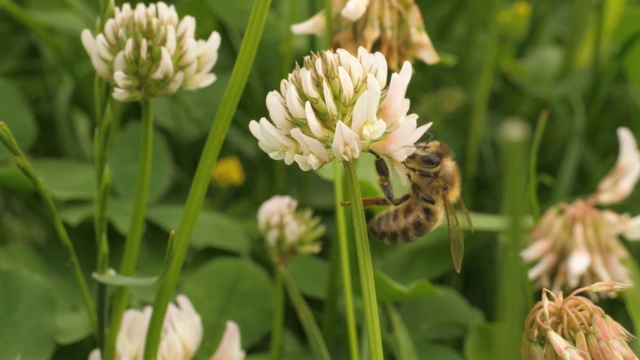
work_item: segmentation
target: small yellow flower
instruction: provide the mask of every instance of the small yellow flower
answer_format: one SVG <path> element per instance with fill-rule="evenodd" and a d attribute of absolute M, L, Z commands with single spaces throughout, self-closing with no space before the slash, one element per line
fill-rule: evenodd
<path fill-rule="evenodd" d="M 236 156 L 227 156 L 229 157 L 220 158 L 212 172 L 211 177 L 214 184 L 221 188 L 225 188 L 233 186 L 239 186 L 243 184 L 245 180 L 245 174 L 243 170 L 242 164 Z"/>

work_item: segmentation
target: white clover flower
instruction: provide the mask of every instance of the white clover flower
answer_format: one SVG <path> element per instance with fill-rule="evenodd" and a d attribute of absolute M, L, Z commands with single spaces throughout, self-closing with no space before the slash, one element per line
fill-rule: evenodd
<path fill-rule="evenodd" d="M 271 121 L 263 118 L 249 122 L 250 131 L 258 140 L 258 146 L 273 159 L 282 160 L 288 165 L 295 161 L 303 171 L 316 170 L 332 160 L 347 161 L 359 157 L 361 152 L 371 150 L 387 156 L 396 162 L 401 162 L 416 149 L 412 146 L 427 130 L 431 124 L 418 127 L 416 114 L 408 114 L 410 102 L 405 95 L 411 76 L 412 68 L 410 62 L 405 62 L 399 74 L 393 73 L 387 88 L 387 62 L 380 52 L 372 54 L 360 47 L 357 57 L 342 49 L 325 51 L 305 57 L 302 66 L 297 65 L 294 71 L 280 84 L 280 91 L 272 91 L 267 95 L 266 103 Z"/>
<path fill-rule="evenodd" d="M 194 308 L 190 300 L 185 295 L 177 295 L 176 304 L 169 304 L 163 325 L 162 335 L 158 351 L 157 358 L 165 360 L 187 360 L 192 359 L 201 343 L 203 332 L 201 318 Z M 152 313 L 152 306 L 146 306 L 142 311 L 133 309 L 125 310 L 121 327 L 116 342 L 116 360 L 142 359 L 144 354 L 144 348 L 146 336 Z M 238 360 L 244 359 L 244 353 L 240 348 L 240 335 L 238 327 L 234 322 L 228 322 L 224 338 L 212 359 L 219 360 L 223 359 Z M 89 360 L 101 360 L 101 354 L 99 349 L 94 349 L 89 356 Z M 232 347 L 229 343 L 229 340 L 225 341 L 228 336 L 232 338 Z"/>
<path fill-rule="evenodd" d="M 275 260 L 279 262 L 285 262 L 291 255 L 298 254 L 303 254 L 316 253 L 320 251 L 320 245 L 317 241 L 324 233 L 325 229 L 320 223 L 320 219 L 313 216 L 311 210 L 298 210 L 296 200 L 288 196 L 277 195 L 264 202 L 260 207 L 257 214 L 258 226 L 273 254 Z"/>
<path fill-rule="evenodd" d="M 232 321 L 228 321 L 226 325 L 226 329 L 223 335 L 223 337 L 216 351 L 210 359 L 211 360 L 244 360 L 245 356 L 245 352 L 241 348 L 241 337 L 240 330 L 237 324 Z"/>
<path fill-rule="evenodd" d="M 624 237 L 628 240 L 640 240 L 640 216 L 632 217 L 626 214 L 620 215 L 610 210 L 596 208 L 597 204 L 603 205 L 621 201 L 627 197 L 640 176 L 637 172 L 640 167 L 640 158 L 634 137 L 627 128 L 619 128 L 618 134 L 621 145 L 620 155 L 614 168 L 599 184 L 598 191 L 586 200 L 579 199 L 570 204 L 559 204 L 547 210 L 531 234 L 531 244 L 520 253 L 526 262 L 537 262 L 528 272 L 529 280 L 538 280 L 539 287 L 550 287 L 557 292 L 563 287 L 574 288 L 580 285 L 585 286 L 595 282 L 612 280 L 624 283 L 631 283 L 627 269 L 620 261 L 630 255 L 620 242 L 619 237 Z"/>
<path fill-rule="evenodd" d="M 352 53 L 356 52 L 358 47 L 362 46 L 369 50 L 375 48 L 380 50 L 386 58 L 390 68 L 396 70 L 401 66 L 404 61 L 412 61 L 416 58 L 430 65 L 438 63 L 440 59 L 425 29 L 424 22 L 419 7 L 411 0 L 398 1 L 394 0 L 333 0 L 332 5 L 334 32 L 332 36 L 332 49 L 344 48 Z M 321 11 L 309 19 L 291 26 L 291 31 L 298 35 L 311 35 L 322 36 L 326 30 L 326 21 L 325 12 Z"/>
<path fill-rule="evenodd" d="M 617 130 L 620 146 L 618 159 L 614 167 L 606 177 L 602 180 L 598 186 L 598 190 L 595 196 L 597 202 L 602 205 L 617 203 L 627 198 L 632 191 L 640 177 L 640 152 L 637 146 L 636 139 L 628 128 L 621 127 Z"/>
<path fill-rule="evenodd" d="M 128 2 L 115 9 L 114 17 L 106 21 L 102 32 L 94 37 L 88 29 L 83 30 L 81 40 L 98 74 L 103 78 L 114 85 L 113 97 L 121 101 L 132 101 L 172 94 L 180 89 L 193 90 L 208 86 L 216 80 L 216 76 L 210 72 L 217 60 L 220 36 L 217 32 L 213 32 L 207 40 L 198 40 L 194 38 L 196 22 L 192 16 L 186 16 L 180 21 L 174 6 L 160 2 L 148 5 L 138 3 L 134 10 Z"/>

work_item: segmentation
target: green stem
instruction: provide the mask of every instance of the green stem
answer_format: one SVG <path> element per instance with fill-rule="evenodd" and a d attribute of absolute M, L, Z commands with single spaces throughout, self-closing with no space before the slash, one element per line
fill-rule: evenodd
<path fill-rule="evenodd" d="M 110 105 L 108 104 L 104 112 L 99 119 L 101 119 L 96 131 L 94 143 L 94 155 L 96 171 L 97 194 L 95 204 L 95 214 L 94 219 L 95 237 L 97 248 L 97 274 L 106 274 L 109 267 L 109 248 L 107 234 L 107 219 L 108 197 L 110 186 L 110 175 L 107 165 L 107 159 L 110 141 L 112 114 Z M 97 306 L 98 328 L 98 347 L 103 349 L 104 345 L 106 328 L 108 323 L 108 310 L 107 285 L 100 282 L 97 285 Z"/>
<path fill-rule="evenodd" d="M 401 316 L 398 312 L 393 304 L 389 303 L 384 305 L 393 329 L 394 337 L 396 341 L 396 347 L 397 351 L 396 355 L 398 359 L 409 360 L 416 360 L 420 359 L 414 343 L 411 337 L 411 333 L 406 326 Z"/>
<path fill-rule="evenodd" d="M 360 359 L 359 354 L 358 337 L 354 307 L 351 268 L 350 262 L 349 241 L 347 230 L 347 221 L 345 207 L 341 204 L 344 199 L 344 184 L 341 170 L 338 161 L 333 161 L 334 179 L 334 191 L 335 205 L 340 261 L 340 268 L 342 273 L 342 277 L 345 302 L 345 308 L 347 324 L 347 329 L 351 359 Z"/>
<path fill-rule="evenodd" d="M 498 255 L 499 277 L 499 290 L 498 294 L 496 316 L 499 323 L 499 331 L 497 335 L 498 353 L 507 359 L 520 358 L 520 342 L 523 329 L 523 321 L 532 305 L 531 296 L 532 291 L 530 283 L 527 279 L 525 265 L 519 254 L 522 249 L 525 228 L 522 220 L 527 211 L 527 200 L 521 195 L 526 191 L 525 184 L 527 169 L 527 153 L 530 128 L 523 120 L 516 119 L 505 121 L 500 128 L 503 171 L 503 213 L 508 220 L 508 226 L 500 238 Z"/>
<path fill-rule="evenodd" d="M 530 156 L 529 173 L 529 186 L 530 204 L 532 213 L 534 220 L 538 220 L 540 217 L 540 211 L 539 202 L 537 194 L 537 175 L 536 171 L 537 165 L 537 156 L 541 141 L 548 118 L 549 113 L 546 109 L 540 116 L 536 127 Z"/>
<path fill-rule="evenodd" d="M 134 274 L 138 258 L 144 227 L 144 222 L 148 197 L 153 153 L 153 119 L 151 103 L 147 98 L 141 101 L 142 107 L 142 126 L 140 142 L 140 149 L 131 222 L 125 242 L 125 246 L 119 273 L 121 275 L 129 276 Z M 130 287 L 117 287 L 112 304 L 111 319 L 104 352 L 104 359 L 113 359 L 115 354 L 115 346 L 123 315 L 127 307 L 130 294 Z"/>
<path fill-rule="evenodd" d="M 467 145 L 466 164 L 466 168 L 465 177 L 474 178 L 478 168 L 478 160 L 487 117 L 487 109 L 494 78 L 494 73 L 496 68 L 500 44 L 498 30 L 498 22 L 495 20 L 498 9 L 497 1 L 493 0 L 486 4 L 487 9 L 486 12 L 489 19 L 487 23 L 488 24 L 487 35 L 488 39 L 484 42 L 483 57 L 475 87 L 472 104 L 470 126 Z"/>
<path fill-rule="evenodd" d="M 313 354 L 315 359 L 323 360 L 327 360 L 331 359 L 323 339 L 319 328 L 308 305 L 304 299 L 299 289 L 293 280 L 288 274 L 284 266 L 278 263 L 277 270 L 280 272 L 285 284 L 289 297 L 295 308 L 310 345 Z"/>
<path fill-rule="evenodd" d="M 255 0 L 247 27 L 231 77 L 205 144 L 191 187 L 180 223 L 175 238 L 175 250 L 160 280 L 158 292 L 154 304 L 154 310 L 150 323 L 146 341 L 144 360 L 156 359 L 164 317 L 178 281 L 181 269 L 188 247 L 191 235 L 209 185 L 211 172 L 216 163 L 226 134 L 247 81 L 263 31 L 271 0 Z"/>
<path fill-rule="evenodd" d="M 329 48 L 332 44 L 333 30 L 333 25 L 332 0 L 324 0 L 324 9 L 326 25 L 325 26 L 325 34 L 324 38 L 326 42 L 325 48 Z"/>
<path fill-rule="evenodd" d="M 62 244 L 68 254 L 68 260 L 80 289 L 85 307 L 94 332 L 97 333 L 97 319 L 92 299 L 72 242 L 67 232 L 56 208 L 52 197 L 44 182 L 35 172 L 32 166 L 20 148 L 8 126 L 4 122 L 0 121 L 0 139 L 5 145 L 16 157 L 16 162 L 19 168 L 30 181 L 34 183 L 39 194 L 43 199 L 48 210 L 56 233 Z"/>
<path fill-rule="evenodd" d="M 284 288 L 282 272 L 276 267 L 274 274 L 275 278 L 274 309 L 274 316 L 271 336 L 270 353 L 270 360 L 277 360 L 281 358 L 282 346 L 282 339 L 284 324 L 284 308 L 285 304 L 284 299 Z"/>
<path fill-rule="evenodd" d="M 364 309 L 365 326 L 370 359 L 383 359 L 383 350 L 382 346 L 380 324 L 374 279 L 374 275 L 371 255 L 369 247 L 366 222 L 365 220 L 361 194 L 354 161 L 349 161 L 344 164 L 350 198 L 354 228 L 356 248 Z"/>

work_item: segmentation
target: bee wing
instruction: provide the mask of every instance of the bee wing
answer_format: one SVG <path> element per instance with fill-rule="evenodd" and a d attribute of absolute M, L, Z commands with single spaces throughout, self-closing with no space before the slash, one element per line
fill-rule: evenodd
<path fill-rule="evenodd" d="M 443 198 L 444 205 L 448 228 L 452 258 L 456 272 L 460 273 L 461 269 L 464 253 L 464 243 L 463 234 L 459 224 L 458 218 L 452 204 L 446 198 L 446 193 L 444 193 Z"/>
<path fill-rule="evenodd" d="M 459 201 L 460 207 L 466 223 L 471 233 L 475 232 L 474 231 L 473 225 L 470 217 L 469 212 L 462 198 L 460 198 Z"/>

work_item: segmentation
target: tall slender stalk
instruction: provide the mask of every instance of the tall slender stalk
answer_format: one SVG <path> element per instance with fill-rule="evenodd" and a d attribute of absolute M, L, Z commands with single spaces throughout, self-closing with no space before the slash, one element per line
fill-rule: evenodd
<path fill-rule="evenodd" d="M 277 264 L 277 271 L 280 272 L 291 301 L 296 309 L 296 311 L 306 335 L 315 359 L 322 360 L 327 360 L 331 359 L 327 348 L 319 328 L 309 307 L 299 289 L 282 264 Z"/>
<path fill-rule="evenodd" d="M 342 174 L 338 161 L 333 161 L 334 179 L 334 191 L 336 218 L 340 260 L 340 267 L 342 275 L 343 288 L 345 301 L 345 309 L 347 324 L 347 330 L 351 359 L 359 359 L 359 352 L 358 339 L 354 307 L 351 270 L 347 228 L 347 223 L 345 207 L 341 204 L 344 199 L 344 183 Z"/>
<path fill-rule="evenodd" d="M 162 327 L 168 304 L 171 300 L 180 275 L 182 265 L 186 254 L 193 229 L 207 190 L 209 186 L 210 174 L 217 161 L 223 141 L 228 129 L 247 81 L 257 50 L 262 34 L 271 1 L 267 0 L 255 0 L 252 9 L 247 27 L 231 77 L 205 144 L 200 161 L 197 168 L 174 241 L 174 250 L 160 280 L 158 292 L 154 304 L 154 310 L 150 323 L 146 341 L 144 359 L 148 360 L 156 358 Z"/>
<path fill-rule="evenodd" d="M 529 190 L 531 211 L 535 221 L 540 218 L 540 209 L 537 191 L 537 175 L 536 171 L 537 163 L 537 157 L 542 137 L 548 118 L 549 113 L 546 109 L 540 116 L 536 127 L 530 156 L 529 171 L 529 178 L 528 182 Z"/>
<path fill-rule="evenodd" d="M 72 242 L 67 232 L 56 208 L 52 197 L 44 182 L 35 172 L 32 166 L 20 148 L 6 123 L 0 121 L 0 139 L 16 158 L 16 164 L 24 174 L 36 187 L 36 189 L 44 201 L 52 221 L 56 234 L 67 252 L 68 256 L 68 260 L 81 292 L 85 308 L 92 326 L 93 333 L 97 333 L 97 319 L 92 299 Z"/>
<path fill-rule="evenodd" d="M 153 148 L 153 116 L 150 100 L 145 99 L 141 101 L 142 109 L 142 126 L 140 142 L 140 149 L 131 222 L 126 239 L 124 252 L 119 273 L 123 275 L 133 275 L 137 263 L 143 232 L 149 189 L 152 162 Z M 122 286 L 117 288 L 113 301 L 109 329 L 104 350 L 104 359 L 113 359 L 115 354 L 115 346 L 123 315 L 127 307 L 131 288 Z"/>
<path fill-rule="evenodd" d="M 500 130 L 501 136 L 502 161 L 504 165 L 503 176 L 503 213 L 508 219 L 508 226 L 505 232 L 500 236 L 498 261 L 499 271 L 499 289 L 497 303 L 497 319 L 499 323 L 499 331 L 497 340 L 498 350 L 497 354 L 501 354 L 505 359 L 520 358 L 520 341 L 524 326 L 523 321 L 532 305 L 531 292 L 531 286 L 526 277 L 526 271 L 523 261 L 518 254 L 522 251 L 524 230 L 523 223 L 523 216 L 527 211 L 527 200 L 522 195 L 525 191 L 525 182 L 527 170 L 527 153 L 530 129 L 524 121 L 519 119 L 505 120 Z"/>
<path fill-rule="evenodd" d="M 348 198 L 351 204 L 357 255 L 364 308 L 365 328 L 367 341 L 369 349 L 369 359 L 383 359 L 383 353 L 378 306 L 375 287 L 373 267 L 369 245 L 361 193 L 354 161 L 347 161 L 344 165 L 349 194 Z"/>

